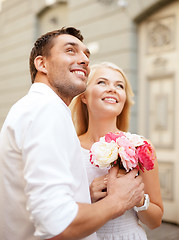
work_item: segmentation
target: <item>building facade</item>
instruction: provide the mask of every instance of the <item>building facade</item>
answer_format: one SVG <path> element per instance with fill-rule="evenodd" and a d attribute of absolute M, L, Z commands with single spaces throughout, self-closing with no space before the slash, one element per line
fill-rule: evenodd
<path fill-rule="evenodd" d="M 133 90 L 135 94 L 135 103 L 131 113 L 131 125 L 130 130 L 141 134 L 152 141 L 156 149 L 159 163 L 160 179 L 162 194 L 165 210 L 163 219 L 175 223 L 179 224 L 179 189 L 177 185 L 179 181 L 178 173 L 179 169 L 179 148 L 176 146 L 179 141 L 179 129 L 177 125 L 179 114 L 177 102 L 179 102 L 177 89 L 179 90 L 179 1 L 175 0 L 66 0 L 3 0 L 0 9 L 0 128 L 11 106 L 28 91 L 31 84 L 28 63 L 29 54 L 34 42 L 38 36 L 45 32 L 65 26 L 74 26 L 80 29 L 85 38 L 85 42 L 92 52 L 91 63 L 103 61 L 112 61 L 124 69 L 132 85 Z"/>

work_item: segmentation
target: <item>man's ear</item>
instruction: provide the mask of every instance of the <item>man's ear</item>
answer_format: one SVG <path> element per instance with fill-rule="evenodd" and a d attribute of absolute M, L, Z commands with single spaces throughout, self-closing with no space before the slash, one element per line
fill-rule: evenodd
<path fill-rule="evenodd" d="M 85 105 L 87 102 L 86 97 L 84 93 L 82 93 L 81 96 L 81 100 Z"/>
<path fill-rule="evenodd" d="M 38 55 L 40 56 L 37 56 L 34 60 L 34 64 L 37 70 L 37 71 L 41 72 L 45 74 L 47 74 L 46 64 L 45 59 L 45 57 Z"/>

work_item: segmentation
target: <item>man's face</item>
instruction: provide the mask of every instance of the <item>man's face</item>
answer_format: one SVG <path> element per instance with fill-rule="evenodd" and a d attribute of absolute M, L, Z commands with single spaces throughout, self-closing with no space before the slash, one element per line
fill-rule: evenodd
<path fill-rule="evenodd" d="M 54 41 L 54 45 L 50 51 L 50 55 L 47 57 L 45 57 L 45 62 L 47 74 L 46 73 L 49 86 L 58 94 L 67 105 L 71 102 L 72 98 L 86 90 L 86 86 L 87 78 L 89 74 L 89 55 L 90 55 L 89 51 L 83 43 L 77 38 L 71 35 L 64 34 L 58 36 Z"/>

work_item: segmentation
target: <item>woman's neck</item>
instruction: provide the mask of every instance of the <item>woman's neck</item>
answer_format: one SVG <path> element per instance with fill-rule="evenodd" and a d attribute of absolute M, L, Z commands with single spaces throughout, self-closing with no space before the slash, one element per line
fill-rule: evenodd
<path fill-rule="evenodd" d="M 97 141 L 99 141 L 100 137 L 102 137 L 109 132 L 114 132 L 114 133 L 119 131 L 117 128 L 116 123 L 116 119 L 112 118 L 114 119 L 105 119 L 99 120 L 101 119 L 96 120 L 92 119 L 89 119 L 89 124 L 87 132 L 81 136 L 80 136 L 79 140 L 80 139 L 82 147 L 89 149 L 90 149 L 93 143 Z"/>

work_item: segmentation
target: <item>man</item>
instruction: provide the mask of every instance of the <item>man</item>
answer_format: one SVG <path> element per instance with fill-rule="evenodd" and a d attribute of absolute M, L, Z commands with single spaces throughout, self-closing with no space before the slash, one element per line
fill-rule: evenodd
<path fill-rule="evenodd" d="M 109 174 L 107 189 L 108 193 L 107 197 L 93 204 L 89 204 L 90 200 L 87 178 L 81 157 L 80 145 L 73 126 L 68 106 L 74 97 L 85 90 L 87 77 L 89 73 L 89 51 L 84 44 L 79 30 L 69 27 L 45 34 L 37 40 L 31 52 L 30 61 L 30 71 L 33 84 L 28 94 L 12 107 L 6 119 L 1 132 L 0 145 L 0 153 L 2 164 L 2 178 L 3 182 L 1 211 L 3 222 L 0 239 L 7 240 L 26 240 L 49 239 L 53 240 L 68 239 L 96 239 L 94 232 L 109 220 L 119 216 L 139 202 L 143 196 L 143 184 L 140 176 L 136 178 L 136 169 L 122 178 L 117 178 L 117 169 L 113 168 Z"/>

